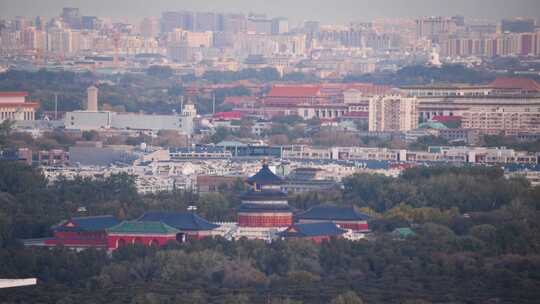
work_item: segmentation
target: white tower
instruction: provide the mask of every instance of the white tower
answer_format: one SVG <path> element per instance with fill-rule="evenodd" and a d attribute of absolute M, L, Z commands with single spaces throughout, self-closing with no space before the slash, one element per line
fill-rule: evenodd
<path fill-rule="evenodd" d="M 189 102 L 183 107 L 182 112 L 182 116 L 187 117 L 195 118 L 197 114 L 196 109 L 194 104 L 190 102 Z"/>
<path fill-rule="evenodd" d="M 87 111 L 96 112 L 98 111 L 98 89 L 94 86 L 92 86 L 87 89 Z"/>
<path fill-rule="evenodd" d="M 438 67 L 442 66 L 442 62 L 441 64 L 439 53 L 438 53 L 436 48 L 434 47 L 431 52 L 430 55 L 429 61 L 429 65 L 433 66 Z"/>

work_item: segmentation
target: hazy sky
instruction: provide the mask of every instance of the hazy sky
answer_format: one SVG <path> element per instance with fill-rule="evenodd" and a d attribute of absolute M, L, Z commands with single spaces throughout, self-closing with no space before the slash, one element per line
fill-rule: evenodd
<path fill-rule="evenodd" d="M 163 10 L 186 10 L 213 11 L 253 12 L 266 13 L 270 16 L 283 16 L 288 17 L 296 21 L 310 20 L 319 20 L 325 22 L 345 23 L 356 20 L 368 20 L 378 17 L 409 17 L 431 15 L 453 15 L 458 14 L 470 17 L 496 19 L 512 16 L 525 16 L 540 19 L 540 0 L 0 0 L 0 17 L 27 16 L 34 16 L 38 15 L 49 17 L 58 15 L 62 7 L 80 7 L 82 15 L 94 15 L 106 17 L 134 19 L 147 16 L 159 16 Z"/>

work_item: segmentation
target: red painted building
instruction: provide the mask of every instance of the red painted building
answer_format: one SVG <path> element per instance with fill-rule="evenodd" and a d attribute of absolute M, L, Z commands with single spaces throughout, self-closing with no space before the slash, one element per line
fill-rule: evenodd
<path fill-rule="evenodd" d="M 347 231 L 339 227 L 335 224 L 331 222 L 319 222 L 315 223 L 310 223 L 302 224 L 296 223 L 292 225 L 283 231 L 278 234 L 279 237 L 285 239 L 306 239 L 311 240 L 317 243 L 330 240 L 332 237 L 337 238 L 342 238 Z"/>
<path fill-rule="evenodd" d="M 215 113 L 213 117 L 214 119 L 230 121 L 228 120 L 241 120 L 245 115 L 245 113 L 240 111 L 231 111 L 227 112 L 221 112 Z"/>
<path fill-rule="evenodd" d="M 358 211 L 353 207 L 326 206 L 322 205 L 313 207 L 306 211 L 296 215 L 298 223 L 305 224 L 311 223 L 330 222 L 335 224 L 341 228 L 360 232 L 369 230 L 368 221 L 369 217 L 365 214 Z"/>
<path fill-rule="evenodd" d="M 318 85 L 274 85 L 264 99 L 264 104 L 267 106 L 276 106 L 280 107 L 287 106 L 293 106 L 301 104 L 312 104 L 325 103 L 329 101 L 326 96 L 321 95 L 321 87 Z"/>
<path fill-rule="evenodd" d="M 116 225 L 120 222 L 112 216 L 107 215 L 103 216 L 74 217 L 63 221 L 52 228 L 53 233 L 53 237 L 36 239 L 27 239 L 22 242 L 27 246 L 41 246 L 48 247 L 63 246 L 74 249 L 97 248 L 101 248 L 103 249 L 107 247 L 107 238 L 106 229 L 107 229 Z"/>
<path fill-rule="evenodd" d="M 219 226 L 204 219 L 192 212 L 146 212 L 144 215 L 137 219 L 137 221 L 148 222 L 146 221 L 155 222 L 161 222 L 178 230 L 176 239 L 182 242 L 191 239 L 199 239 L 214 235 L 214 230 L 219 227 Z"/>
<path fill-rule="evenodd" d="M 238 222 L 239 227 L 287 227 L 291 225 L 293 221 L 292 211 L 288 203 L 287 195 L 280 190 L 284 180 L 277 176 L 269 169 L 267 164 L 263 164 L 263 166 L 259 172 L 247 180 L 250 188 L 241 198 L 243 202 L 237 210 Z"/>
<path fill-rule="evenodd" d="M 181 231 L 161 222 L 141 221 L 125 221 L 115 226 L 107 229 L 107 250 L 114 250 L 120 247 L 132 244 L 140 244 L 146 246 L 153 246 L 160 247 L 172 241 L 182 241 L 177 239 L 177 235 Z"/>

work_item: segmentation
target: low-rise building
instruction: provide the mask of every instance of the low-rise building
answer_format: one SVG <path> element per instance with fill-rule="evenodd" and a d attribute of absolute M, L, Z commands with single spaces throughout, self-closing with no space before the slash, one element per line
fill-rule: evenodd
<path fill-rule="evenodd" d="M 26 92 L 0 92 L 0 122 L 5 120 L 22 121 L 30 121 L 35 120 L 35 116 L 37 108 L 39 107 L 39 103 L 34 101 L 27 101 L 28 93 Z"/>
<path fill-rule="evenodd" d="M 339 227 L 345 229 L 350 229 L 354 231 L 365 232 L 369 230 L 368 222 L 369 216 L 356 210 L 354 207 L 343 207 L 324 205 L 313 207 L 306 211 L 298 214 L 295 217 L 297 222 L 301 224 L 318 223 L 330 222 L 335 224 Z"/>

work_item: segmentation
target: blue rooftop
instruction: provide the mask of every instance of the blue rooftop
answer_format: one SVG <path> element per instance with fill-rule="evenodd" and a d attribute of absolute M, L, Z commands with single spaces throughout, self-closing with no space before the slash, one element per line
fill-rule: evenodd
<path fill-rule="evenodd" d="M 330 236 L 337 236 L 341 235 L 347 231 L 340 228 L 335 224 L 331 222 L 320 222 L 318 223 L 295 224 L 288 228 L 284 231 L 278 234 L 279 236 L 284 237 L 307 237 Z"/>
<path fill-rule="evenodd" d="M 188 212 L 147 212 L 141 216 L 137 221 L 147 221 L 158 222 L 160 221 L 170 226 L 180 230 L 197 231 L 211 230 L 216 228 L 220 226 L 207 221 L 194 213 Z"/>
<path fill-rule="evenodd" d="M 94 231 L 102 231 L 106 229 L 116 225 L 120 223 L 114 216 L 108 215 L 103 215 L 101 216 L 73 217 L 71 219 L 65 220 L 53 227 L 53 231 L 62 232 L 71 232 Z"/>
<path fill-rule="evenodd" d="M 255 183 L 259 185 L 278 185 L 283 184 L 283 180 L 272 172 L 269 168 L 267 164 L 263 164 L 262 168 L 254 175 L 247 179 L 249 184 L 253 184 Z"/>
<path fill-rule="evenodd" d="M 239 197 L 243 200 L 257 201 L 258 200 L 287 200 L 287 195 L 283 192 L 275 190 L 268 190 L 264 189 L 266 190 L 255 191 L 253 190 L 249 190 Z"/>
<path fill-rule="evenodd" d="M 292 211 L 291 207 L 287 204 L 275 204 L 253 203 L 243 203 L 238 207 L 237 211 L 240 212 L 247 213 L 270 212 L 292 212 Z"/>

